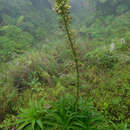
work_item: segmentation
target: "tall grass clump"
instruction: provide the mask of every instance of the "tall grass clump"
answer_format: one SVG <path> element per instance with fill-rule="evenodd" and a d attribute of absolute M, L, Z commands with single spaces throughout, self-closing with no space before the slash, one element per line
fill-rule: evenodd
<path fill-rule="evenodd" d="M 34 101 L 36 102 L 30 100 L 29 104 L 29 108 L 23 109 L 22 107 L 20 110 L 20 114 L 18 116 L 19 119 L 16 122 L 17 130 L 27 129 L 27 130 L 29 129 L 34 130 L 38 130 L 42 129 L 42 130 L 46 127 L 44 127 L 44 123 L 46 111 L 43 107 L 41 102 L 42 100 L 38 102 Z"/>
<path fill-rule="evenodd" d="M 75 49 L 74 42 L 75 44 L 71 28 L 72 22 L 72 17 L 70 15 L 70 10 L 71 6 L 69 6 L 69 1 L 67 0 L 56 0 L 55 5 L 55 9 L 54 9 L 58 15 L 59 17 L 60 15 L 60 26 L 63 31 L 64 32 L 70 47 L 72 52 L 74 61 L 75 63 L 75 67 L 77 75 L 77 89 L 76 96 L 75 109 L 77 110 L 78 103 L 80 90 L 79 72 L 78 57 L 76 51 L 76 47 Z"/>

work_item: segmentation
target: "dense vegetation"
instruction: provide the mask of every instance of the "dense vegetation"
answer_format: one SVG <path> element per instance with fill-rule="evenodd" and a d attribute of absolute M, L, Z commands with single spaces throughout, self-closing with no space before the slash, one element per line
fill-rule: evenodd
<path fill-rule="evenodd" d="M 68 0 L 55 0 L 55 4 L 53 0 L 0 0 L 0 130 L 7 130 L 16 129 L 35 130 L 97 130 L 128 130 L 130 127 L 130 116 L 129 112 L 130 104 L 129 98 L 130 84 L 130 5 L 130 0 L 73 0 L 68 3 Z M 73 7 L 71 9 L 69 5 Z"/>

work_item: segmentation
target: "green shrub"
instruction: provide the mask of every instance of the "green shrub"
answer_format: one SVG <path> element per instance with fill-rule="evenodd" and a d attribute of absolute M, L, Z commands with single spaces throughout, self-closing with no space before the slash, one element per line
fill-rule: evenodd
<path fill-rule="evenodd" d="M 14 20 L 11 16 L 4 14 L 2 15 L 3 21 L 3 23 L 6 25 L 10 24 L 14 25 L 16 23 L 15 18 Z"/>
<path fill-rule="evenodd" d="M 113 54 L 109 52 L 104 53 L 100 58 L 99 56 L 99 64 L 98 65 L 102 68 L 112 68 L 115 64 L 116 63 L 118 62 L 118 57 Z"/>
<path fill-rule="evenodd" d="M 0 55 L 0 61 L 5 61 L 3 62 L 8 61 L 12 59 L 13 59 L 13 57 L 15 54 L 14 55 L 15 51 L 15 47 L 16 43 L 8 38 L 9 37 L 3 36 L 1 37 L 0 38 L 0 53 L 1 57 Z"/>
<path fill-rule="evenodd" d="M 45 56 L 45 59 L 43 55 L 43 57 L 40 57 L 40 53 L 36 53 L 32 52 L 34 53 L 30 53 L 25 56 L 19 58 L 10 64 L 8 74 L 9 79 L 11 79 L 13 83 L 14 87 L 18 88 L 20 91 L 20 89 L 24 89 L 30 87 L 32 87 L 37 84 L 41 85 L 42 84 L 52 85 L 54 83 L 52 83 L 50 74 L 48 73 L 48 69 L 45 68 L 48 68 L 48 64 L 52 64 L 51 63 Z M 49 62 L 43 62 L 47 60 Z M 43 54 L 44 56 L 44 53 Z"/>
<path fill-rule="evenodd" d="M 16 26 L 12 25 L 6 25 L 8 26 L 4 26 L 0 27 L 0 34 L 1 32 L 0 41 L 0 52 L 1 58 L 0 56 L 0 61 L 5 62 L 9 61 L 15 58 L 19 54 L 21 54 L 26 51 L 25 50 L 29 49 L 29 47 L 31 47 L 33 43 L 34 39 L 32 35 L 27 32 L 23 32 L 21 29 Z"/>
<path fill-rule="evenodd" d="M 45 40 L 46 36 L 47 38 L 47 33 L 44 28 L 40 27 L 36 30 L 36 38 L 40 41 L 41 40 Z"/>
<path fill-rule="evenodd" d="M 73 62 L 69 60 L 68 56 L 68 52 L 62 44 L 59 48 L 56 47 L 60 45 L 58 44 L 50 44 L 43 46 L 43 47 L 40 51 L 36 49 L 33 50 L 19 57 L 11 62 L 10 61 L 9 67 L 8 76 L 12 81 L 13 82 L 15 87 L 20 88 L 28 88 L 29 86 L 33 86 L 35 83 L 51 86 L 55 86 L 61 75 L 65 72 L 65 73 L 69 73 L 72 69 L 71 68 L 71 64 L 72 66 Z M 64 59 L 65 57 L 65 60 L 61 60 Z M 37 81 L 37 83 L 36 83 L 36 79 Z M 34 84 L 34 80 L 35 82 Z M 44 51 L 45 50 L 47 51 Z"/>
<path fill-rule="evenodd" d="M 4 120 L 4 119 L 7 114 L 15 114 L 16 112 L 16 108 L 15 108 L 17 104 L 17 99 L 16 101 L 17 97 L 17 93 L 15 89 L 10 85 L 12 84 L 8 85 L 7 84 L 2 86 L 0 83 L 0 122 Z"/>
<path fill-rule="evenodd" d="M 107 68 L 111 69 L 114 65 L 114 64 L 118 62 L 118 56 L 116 56 L 116 54 L 112 52 L 113 53 L 109 52 L 110 51 L 106 48 L 101 47 L 99 48 L 98 48 L 94 50 L 87 53 L 84 57 L 86 59 L 87 59 L 88 62 L 86 62 L 90 64 L 88 65 L 96 65 L 100 68 L 102 68 L 107 69 Z"/>

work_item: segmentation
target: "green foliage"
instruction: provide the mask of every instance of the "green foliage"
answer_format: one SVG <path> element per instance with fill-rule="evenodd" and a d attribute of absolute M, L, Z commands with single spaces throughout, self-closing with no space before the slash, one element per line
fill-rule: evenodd
<path fill-rule="evenodd" d="M 14 128 L 14 123 L 16 119 L 16 116 L 12 115 L 7 115 L 3 122 L 0 124 L 0 128 L 2 129 L 9 130 L 10 128 Z"/>
<path fill-rule="evenodd" d="M 13 41 L 11 41 L 8 37 L 2 36 L 4 37 L 0 37 L 0 45 L 1 51 L 0 52 L 1 58 L 0 56 L 0 61 L 9 61 L 13 56 L 13 52 L 15 52 L 15 48 L 14 47 L 16 43 Z"/>
<path fill-rule="evenodd" d="M 89 109 L 90 106 L 86 103 L 88 103 L 88 101 L 83 101 L 82 98 L 79 102 L 80 104 L 77 112 L 75 112 L 75 101 L 74 96 L 72 99 L 69 95 L 69 97 L 64 97 L 59 100 L 54 106 L 54 112 L 49 115 L 54 119 L 53 128 L 57 129 L 66 130 L 72 129 L 74 130 L 83 129 L 81 130 L 90 129 L 90 130 L 94 129 L 96 130 L 97 128 L 98 123 L 101 123 L 103 118 L 98 112 L 94 112 L 93 108 Z"/>
<path fill-rule="evenodd" d="M 129 127 L 127 123 L 121 122 L 121 124 L 119 125 L 114 124 L 116 123 L 110 122 L 115 130 L 120 130 L 118 129 L 124 130 L 128 130 L 129 128 L 127 127 Z"/>
<path fill-rule="evenodd" d="M 69 3 L 73 6 L 70 12 L 69 9 L 68 0 L 57 0 L 56 9 L 57 12 L 60 17 L 60 27 L 62 31 L 59 31 L 57 22 L 59 19 L 52 10 L 53 1 L 47 0 L 0 0 L 0 104 L 0 129 L 16 129 L 16 122 L 18 128 L 23 127 L 27 125 L 26 129 L 39 129 L 53 130 L 57 129 L 84 130 L 115 130 L 129 130 L 129 103 L 130 65 L 130 45 L 129 47 L 130 39 L 130 10 L 129 12 L 130 0 L 73 0 Z M 77 111 L 75 111 L 75 98 L 70 96 L 71 95 L 75 94 L 77 78 L 75 71 L 74 60 L 71 59 L 72 54 L 70 49 L 68 49 L 68 45 L 75 48 L 79 62 L 80 82 L 80 91 L 79 95 L 82 99 L 80 98 L 77 106 Z M 79 44 L 69 44 L 66 46 L 63 37 L 63 31 L 70 41 L 67 43 L 73 43 L 77 40 Z M 112 42 L 114 46 L 113 50 L 111 51 Z M 44 98 L 45 102 L 40 100 Z M 31 100 L 30 105 L 27 103 Z M 18 110 L 22 107 L 22 111 Z M 86 100 L 86 98 L 91 100 Z"/>
<path fill-rule="evenodd" d="M 83 95 L 87 97 L 92 96 L 91 102 L 93 102 L 96 109 L 104 114 L 106 122 L 108 123 L 103 126 L 99 125 L 98 124 L 97 128 L 102 129 L 106 128 L 113 129 L 112 125 L 108 120 L 115 122 L 116 126 L 120 128 L 121 127 L 119 122 L 123 120 L 126 124 L 128 120 L 127 116 L 128 114 L 128 107 L 129 103 L 128 98 L 129 75 L 129 71 L 128 63 L 129 65 L 128 49 L 122 49 L 120 42 L 119 44 L 120 39 L 115 39 L 115 49 L 112 53 L 108 53 L 108 45 L 105 50 L 103 46 L 96 49 L 93 49 L 88 53 L 84 56 L 84 53 L 79 55 L 81 59 L 80 63 L 81 75 L 81 91 L 80 95 Z M 21 95 L 20 100 L 18 99 L 23 105 L 27 106 L 29 98 L 34 98 L 32 99 L 38 100 L 43 97 L 47 100 L 51 101 L 52 100 L 58 100 L 60 96 L 66 95 L 67 93 L 71 93 L 76 89 L 74 89 L 76 77 L 73 71 L 74 69 L 73 65 L 73 61 L 70 60 L 68 56 L 70 52 L 62 45 L 57 43 L 52 45 L 50 44 L 44 46 L 40 53 L 35 49 L 34 51 L 30 52 L 25 55 L 18 58 L 9 64 L 8 77 L 8 81 L 11 86 L 13 81 L 13 86 L 17 87 L 26 88 L 31 87 L 31 89 L 26 90 L 22 92 L 19 88 Z M 111 55 L 113 59 L 118 55 L 118 62 L 111 62 Z M 108 63 L 108 65 L 112 65 L 112 67 L 106 66 L 108 70 L 105 68 L 104 63 Z M 15 106 L 15 110 L 17 107 L 21 107 L 21 103 L 19 105 Z M 104 55 L 107 55 L 107 59 L 106 57 L 104 61 Z M 48 127 L 54 125 L 52 122 Z M 84 105 L 81 108 L 87 109 Z M 52 108 L 51 112 L 55 112 L 53 108 Z M 11 100 L 11 104 L 13 104 L 13 100 Z M 77 113 L 80 113 L 80 108 Z M 126 44 L 122 46 L 129 46 Z M 65 64 L 66 68 L 63 68 Z M 54 127 L 60 127 L 59 125 Z M 55 105 L 50 104 L 54 107 Z M 59 111 L 60 106 L 57 110 Z M 86 104 L 85 102 L 81 104 Z M 6 111 L 5 115 L 8 113 Z M 91 118 L 94 119 L 95 116 Z M 49 120 L 53 122 L 54 120 Z M 1 70 L 5 68 L 1 68 Z M 83 97 L 83 101 L 85 100 Z M 1 82 L 3 79 L 0 80 Z M 70 98 L 66 99 L 69 100 Z M 64 59 L 64 61 L 61 60 Z M 84 63 L 87 62 L 87 64 Z M 103 67 L 100 66 L 103 65 Z"/>
<path fill-rule="evenodd" d="M 127 32 L 125 35 L 126 42 L 129 43 L 130 43 L 130 39 L 129 35 L 130 37 L 130 32 Z"/>
<path fill-rule="evenodd" d="M 44 40 L 49 39 L 47 35 L 48 32 L 52 32 L 51 33 L 56 29 L 55 27 L 56 21 L 55 23 L 56 18 L 54 13 L 53 13 L 51 9 L 48 9 L 50 2 L 42 0 L 34 2 L 35 1 L 30 0 L 26 1 L 26 0 L 21 1 L 19 0 L 13 0 L 9 1 L 5 0 L 0 0 L 0 32 L 1 36 L 8 37 L 5 39 L 8 39 L 6 45 L 7 46 L 8 44 L 9 48 L 7 50 L 7 47 L 3 49 L 2 51 L 3 47 L 0 48 L 0 50 L 2 57 L 0 60 L 2 62 L 6 62 L 13 59 L 19 54 L 23 53 L 31 47 L 33 46 L 37 46 L 37 45 L 42 42 L 39 40 Z M 46 7 L 42 8 L 41 4 L 48 6 Z M 49 36 L 49 37 L 53 37 L 54 33 Z M 38 43 L 36 44 L 32 44 L 36 42 Z M 4 44 L 6 43 L 2 43 L 0 44 Z M 38 4 L 39 8 L 37 6 Z M 45 14 L 49 13 L 48 14 L 48 15 Z M 54 24 L 54 28 L 53 26 Z M 11 49 L 10 47 L 11 45 Z M 13 47 L 13 51 L 12 49 Z M 7 53 L 7 57 L 6 55 Z"/>
<path fill-rule="evenodd" d="M 57 50 L 52 49 L 51 54 L 52 52 L 52 56 L 49 55 L 50 51 L 48 52 L 40 50 L 42 51 L 40 52 L 36 52 L 36 50 L 29 53 L 24 56 L 21 57 L 15 60 L 11 63 L 10 64 L 8 76 L 9 76 L 9 79 L 11 79 L 15 87 L 19 89 L 22 89 L 30 87 L 38 86 L 42 84 L 45 84 L 50 86 L 54 86 L 56 81 L 54 80 L 55 76 L 57 79 L 59 71 L 64 71 L 64 65 L 60 64 L 58 64 L 58 62 L 57 58 L 54 57 L 57 56 L 56 51 Z M 59 50 L 59 53 L 62 54 L 62 52 L 63 51 Z"/>
<path fill-rule="evenodd" d="M 8 24 L 13 25 L 15 24 L 15 19 L 12 18 L 12 17 L 5 14 L 3 14 L 2 19 L 3 19 L 3 23 L 6 25 L 10 25 Z"/>
<path fill-rule="evenodd" d="M 88 101 L 86 101 L 80 100 L 80 104 L 79 108 L 77 112 L 75 112 L 75 99 L 70 97 L 64 97 L 60 99 L 55 103 L 51 104 L 53 105 L 47 105 L 51 107 L 44 109 L 40 102 L 33 102 L 31 101 L 28 109 L 21 109 L 21 113 L 18 115 L 19 119 L 15 122 L 18 124 L 18 129 L 21 130 L 22 128 L 27 129 L 40 129 L 38 128 L 45 129 L 56 129 L 65 130 L 74 129 L 72 130 L 85 129 L 91 130 L 94 129 L 98 129 L 97 127 L 98 123 L 100 124 L 103 120 L 103 119 L 102 115 L 97 112 L 93 109 L 87 104 Z M 90 107 L 90 109 L 88 108 Z M 43 104 L 43 101 L 42 102 Z"/>
<path fill-rule="evenodd" d="M 7 84 L 2 85 L 4 84 L 0 84 L 0 104 L 1 102 L 0 109 L 0 116 L 1 114 L 0 118 L 0 122 L 4 120 L 4 118 L 7 113 L 14 114 L 16 111 L 15 107 L 17 103 L 17 99 L 16 101 L 17 97 L 17 93 L 15 89 L 13 88 L 12 87 L 10 83 L 10 86 Z"/>
<path fill-rule="evenodd" d="M 46 29 L 44 29 L 40 27 L 36 30 L 36 36 L 38 40 L 45 40 L 45 38 L 47 35 L 47 34 L 45 30 Z"/>
<path fill-rule="evenodd" d="M 92 64 L 92 65 L 96 65 L 102 69 L 102 68 L 107 69 L 108 67 L 108 69 L 112 68 L 115 64 L 116 63 L 118 62 L 118 57 L 115 53 L 111 53 L 106 47 L 102 48 L 104 47 L 101 47 L 96 49 L 93 51 L 91 51 L 84 56 L 84 58 L 88 60 L 88 62 Z"/>
<path fill-rule="evenodd" d="M 24 18 L 24 16 L 20 16 L 17 21 L 17 25 L 23 22 Z"/>
<path fill-rule="evenodd" d="M 109 52 L 106 53 L 100 57 L 99 62 L 100 62 L 99 65 L 100 67 L 107 68 L 111 68 L 115 65 L 114 64 L 118 62 L 118 57 Z"/>
<path fill-rule="evenodd" d="M 7 25 L 9 26 L 4 26 L 0 28 L 0 33 L 2 34 L 0 38 L 0 55 L 1 53 L 0 61 L 9 61 L 13 59 L 18 55 L 16 54 L 20 54 L 22 53 L 26 50 L 32 45 L 33 41 L 33 36 L 26 32 L 24 32 L 19 28 L 17 26 Z"/>
<path fill-rule="evenodd" d="M 42 130 L 44 129 L 44 123 L 46 111 L 41 104 L 41 102 L 42 101 L 43 103 L 43 100 L 40 101 L 40 102 L 33 102 L 30 100 L 29 104 L 29 108 L 25 109 L 20 109 L 20 113 L 21 112 L 18 116 L 19 119 L 16 121 L 16 124 L 18 124 L 18 128 L 16 129 L 20 130 L 25 129 L 30 130 L 28 129 L 34 130 L 38 129 L 37 130 L 43 129 Z"/>
<path fill-rule="evenodd" d="M 109 42 L 113 39 L 115 39 L 115 37 L 121 38 L 125 36 L 125 33 L 129 31 L 128 26 L 129 28 L 129 22 L 128 24 L 129 19 L 128 14 L 129 16 L 129 12 L 127 12 L 127 13 L 117 17 L 115 17 L 111 15 L 102 17 L 98 17 L 95 21 L 95 23 L 94 23 L 86 29 L 86 33 L 88 38 L 93 39 L 97 39 L 101 41 L 104 41 Z M 112 21 L 112 25 L 111 23 Z"/>

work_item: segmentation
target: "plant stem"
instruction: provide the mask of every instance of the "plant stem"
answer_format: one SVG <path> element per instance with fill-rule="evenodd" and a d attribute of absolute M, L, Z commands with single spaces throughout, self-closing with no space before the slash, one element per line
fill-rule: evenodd
<path fill-rule="evenodd" d="M 78 106 L 79 94 L 80 90 L 80 86 L 79 77 L 80 79 L 79 72 L 79 67 L 77 55 L 76 51 L 74 47 L 74 46 L 70 32 L 70 31 L 67 24 L 67 20 L 65 19 L 65 15 L 63 10 L 62 9 L 63 14 L 62 18 L 63 18 L 65 29 L 67 34 L 68 40 L 70 44 L 70 45 L 73 55 L 75 63 L 75 67 L 77 76 L 77 85 L 76 83 L 77 90 L 76 95 L 75 108 L 76 112 L 78 108 Z"/>

